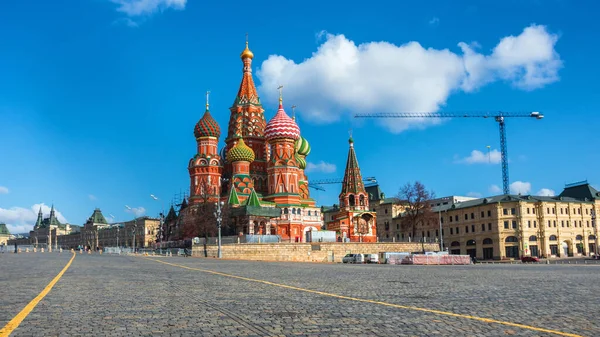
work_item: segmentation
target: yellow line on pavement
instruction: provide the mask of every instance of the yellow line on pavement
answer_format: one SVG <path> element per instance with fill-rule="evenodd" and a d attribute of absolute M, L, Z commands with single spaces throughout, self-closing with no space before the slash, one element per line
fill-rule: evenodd
<path fill-rule="evenodd" d="M 534 331 L 541 332 L 563 336 L 574 337 L 583 337 L 583 336 L 571 333 L 537 327 L 516 323 L 481 317 L 462 314 L 438 310 L 390 303 L 366 299 L 357 298 L 319 291 L 266 281 L 264 280 L 255 279 L 204 269 L 190 267 L 158 260 L 147 258 L 146 259 L 157 262 L 186 269 L 247 281 L 259 283 L 294 290 L 326 296 L 336 298 L 353 301 L 380 305 L 390 307 L 409 310 L 425 312 L 435 314 L 467 319 L 488 323 L 492 323 L 515 327 Z"/>
<path fill-rule="evenodd" d="M 72 263 L 76 256 L 74 252 L 70 260 L 67 264 L 61 271 L 43 290 L 43 291 L 30 302 L 10 321 L 0 330 L 0 337 L 6 337 L 10 335 L 20 324 L 29 314 L 46 295 L 50 292 L 53 287 L 60 279 Z"/>

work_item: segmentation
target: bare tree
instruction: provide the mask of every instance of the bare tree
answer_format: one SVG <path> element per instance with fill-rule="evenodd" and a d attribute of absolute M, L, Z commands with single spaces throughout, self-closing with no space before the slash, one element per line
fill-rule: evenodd
<path fill-rule="evenodd" d="M 434 191 L 427 191 L 424 185 L 417 180 L 414 184 L 408 183 L 402 187 L 401 187 L 397 196 L 404 208 L 404 213 L 402 214 L 401 225 L 404 231 L 409 231 L 413 239 L 416 235 L 416 229 L 418 225 L 425 225 L 427 222 L 435 219 L 435 214 L 432 212 L 430 200 L 436 197 Z"/>
<path fill-rule="evenodd" d="M 217 223 L 215 213 L 216 207 L 214 197 L 214 192 L 206 180 L 201 180 L 199 189 L 200 193 L 196 195 L 194 200 L 190 200 L 190 204 L 183 212 L 183 226 L 182 230 L 184 238 L 202 237 L 207 238 L 211 236 L 216 236 L 217 228 Z"/>

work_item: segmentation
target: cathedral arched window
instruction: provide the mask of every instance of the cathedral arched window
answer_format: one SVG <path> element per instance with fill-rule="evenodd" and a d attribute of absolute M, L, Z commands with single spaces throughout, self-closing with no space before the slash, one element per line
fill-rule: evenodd
<path fill-rule="evenodd" d="M 284 208 L 284 214 L 288 214 L 289 212 L 288 208 Z"/>
<path fill-rule="evenodd" d="M 296 209 L 294 208 L 292 208 L 292 214 L 296 214 Z"/>
<path fill-rule="evenodd" d="M 349 206 L 355 206 L 355 197 L 354 195 L 350 195 L 348 199 L 349 201 Z"/>
<path fill-rule="evenodd" d="M 365 204 L 365 199 L 364 195 L 360 195 L 359 199 L 360 205 L 360 206 L 364 206 Z"/>
<path fill-rule="evenodd" d="M 312 211 L 308 210 L 308 216 L 311 216 L 311 212 Z"/>

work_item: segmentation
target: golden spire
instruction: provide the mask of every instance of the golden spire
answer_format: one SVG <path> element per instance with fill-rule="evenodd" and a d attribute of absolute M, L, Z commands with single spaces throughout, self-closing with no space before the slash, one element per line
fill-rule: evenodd
<path fill-rule="evenodd" d="M 209 108 L 209 97 L 210 91 L 206 91 L 206 109 L 208 112 Z"/>
<path fill-rule="evenodd" d="M 277 89 L 279 90 L 279 105 L 282 106 L 282 91 L 283 85 L 279 85 Z"/>
<path fill-rule="evenodd" d="M 246 45 L 244 50 L 241 54 L 241 56 L 240 56 L 242 60 L 246 58 L 253 59 L 254 55 L 253 54 L 250 50 L 248 46 L 248 33 L 246 33 Z"/>
<path fill-rule="evenodd" d="M 296 121 L 295 120 L 295 108 L 297 107 L 296 105 L 292 105 L 291 107 L 292 111 L 292 120 Z"/>

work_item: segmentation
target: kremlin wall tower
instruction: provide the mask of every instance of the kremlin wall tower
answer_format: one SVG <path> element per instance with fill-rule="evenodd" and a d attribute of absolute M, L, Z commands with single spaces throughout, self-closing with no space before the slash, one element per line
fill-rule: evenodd
<path fill-rule="evenodd" d="M 307 140 L 303 137 L 294 118 L 290 118 L 284 110 L 280 86 L 279 108 L 274 117 L 268 123 L 253 80 L 251 64 L 254 56 L 247 45 L 241 55 L 243 66 L 242 80 L 232 107 L 224 147 L 218 151 L 221 128 L 209 111 L 208 96 L 205 113 L 195 126 L 194 133 L 197 143 L 197 154 L 189 161 L 190 186 L 189 207 L 207 202 L 213 203 L 219 201 L 228 204 L 228 219 L 223 219 L 240 234 L 279 235 L 283 241 L 296 242 L 306 242 L 308 231 L 322 230 L 322 212 L 310 196 L 307 177 L 305 173 L 306 159 L 311 149 Z M 339 239 L 348 238 L 352 241 L 375 241 L 375 222 L 374 213 L 369 212 L 368 197 L 363 184 L 351 139 L 345 178 L 340 197 L 340 211 L 336 216 L 337 221 L 328 226 L 330 230 L 336 230 Z"/>

